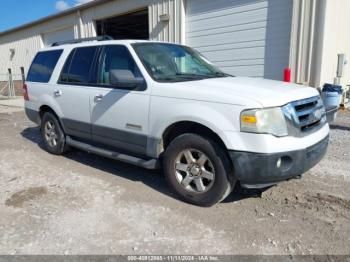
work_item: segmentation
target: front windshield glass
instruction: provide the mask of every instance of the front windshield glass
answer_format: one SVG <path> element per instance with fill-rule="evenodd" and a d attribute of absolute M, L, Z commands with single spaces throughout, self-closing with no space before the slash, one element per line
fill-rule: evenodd
<path fill-rule="evenodd" d="M 145 67 L 153 79 L 160 82 L 173 82 L 197 80 L 212 78 L 225 77 L 229 76 L 216 67 L 205 58 L 198 52 L 188 47 L 174 44 L 158 43 L 138 43 L 133 45 L 134 49 Z"/>

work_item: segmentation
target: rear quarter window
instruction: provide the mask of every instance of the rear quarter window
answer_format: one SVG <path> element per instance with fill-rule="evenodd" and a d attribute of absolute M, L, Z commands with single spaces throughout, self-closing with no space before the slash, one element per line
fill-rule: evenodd
<path fill-rule="evenodd" d="M 46 51 L 37 53 L 28 72 L 27 81 L 32 82 L 36 82 L 45 83 L 49 82 L 50 79 L 54 69 L 63 51 L 64 50 L 53 50 L 51 51 Z"/>

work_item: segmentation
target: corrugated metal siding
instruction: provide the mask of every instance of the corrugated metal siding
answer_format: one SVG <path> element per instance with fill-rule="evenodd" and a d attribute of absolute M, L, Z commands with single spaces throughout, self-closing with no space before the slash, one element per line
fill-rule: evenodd
<path fill-rule="evenodd" d="M 11 68 L 15 74 L 20 74 L 20 66 L 24 66 L 26 73 L 36 52 L 43 47 L 43 39 L 46 34 L 55 34 L 51 32 L 69 28 L 73 28 L 75 38 L 84 37 L 92 37 L 96 36 L 95 21 L 101 19 L 131 12 L 143 8 L 148 7 L 149 11 L 150 39 L 174 42 L 182 42 L 181 33 L 181 25 L 183 17 L 182 6 L 182 0 L 116 0 L 83 10 L 79 13 L 66 15 L 66 16 L 50 20 L 27 29 L 18 31 L 0 37 L 0 74 L 7 74 L 7 68 Z M 170 19 L 169 23 L 160 22 L 159 15 L 166 13 L 170 15 Z M 10 50 L 13 47 L 16 51 L 15 56 L 10 61 Z"/>
<path fill-rule="evenodd" d="M 51 32 L 69 27 L 76 29 L 76 15 L 68 15 L 59 19 L 51 20 L 46 23 L 34 26 L 28 29 L 19 31 L 0 37 L 0 75 L 6 75 L 8 71 L 8 68 L 11 68 L 14 75 L 14 80 L 20 80 L 20 67 L 24 66 L 25 72 L 27 72 L 34 57 L 38 50 L 44 47 L 43 39 L 44 35 Z M 10 56 L 10 49 L 14 49 L 15 53 L 12 60 Z"/>
<path fill-rule="evenodd" d="M 82 29 L 81 38 L 85 38 L 94 37 L 97 35 L 94 22 L 94 21 L 89 20 L 91 21 L 86 21 L 82 23 Z"/>
<path fill-rule="evenodd" d="M 0 73 L 1 77 L 0 81 L 5 81 L 8 68 L 11 68 L 14 75 L 14 80 L 20 80 L 20 67 L 23 66 L 26 71 L 29 67 L 32 60 L 36 53 L 41 47 L 42 43 L 40 35 L 33 35 L 29 34 L 25 35 L 19 34 L 11 34 L 4 39 L 0 39 Z M 10 49 L 15 49 L 15 54 L 11 59 Z"/>
<path fill-rule="evenodd" d="M 150 30 L 150 39 L 157 41 L 164 41 L 178 43 L 182 43 L 181 34 L 181 25 L 183 17 L 182 8 L 182 0 L 169 0 L 167 1 L 161 1 L 155 2 L 149 6 L 149 14 L 150 18 L 149 22 Z M 160 22 L 160 16 L 164 14 L 169 14 L 170 18 L 169 22 Z"/>
<path fill-rule="evenodd" d="M 325 16 L 325 20 L 323 46 L 320 56 L 321 58 L 319 62 L 321 66 L 319 73 L 320 76 L 319 83 L 315 82 L 316 87 L 321 87 L 326 83 L 333 83 L 335 77 L 337 77 L 338 65 L 338 54 L 345 54 L 348 62 L 345 66 L 342 77 L 339 80 L 339 84 L 343 86 L 345 90 L 350 84 L 350 31 L 349 27 L 350 9 L 350 1 L 346 0 L 337 0 L 335 1 L 327 2 Z M 318 61 L 313 62 L 317 63 Z"/>
<path fill-rule="evenodd" d="M 258 77 L 263 77 L 273 79 L 282 79 L 283 69 L 288 66 L 289 62 L 290 38 L 292 11 L 292 0 L 219 0 L 215 1 L 207 0 L 186 0 L 186 44 L 198 49 L 212 61 L 219 66 L 225 71 L 231 74 Z"/>
<path fill-rule="evenodd" d="M 176 42 L 180 42 L 181 28 L 181 19 L 183 16 L 181 10 L 182 0 L 136 0 L 132 1 L 128 0 L 120 0 L 118 1 L 114 1 L 85 10 L 81 14 L 83 27 L 82 34 L 85 37 L 96 36 L 96 31 L 94 21 L 119 15 L 127 13 L 147 7 L 149 11 L 149 23 L 150 39 L 153 40 Z M 163 14 L 168 14 L 171 16 L 169 23 L 161 22 L 159 16 Z"/>
<path fill-rule="evenodd" d="M 75 32 L 74 27 L 70 27 L 66 28 L 52 32 L 46 33 L 42 35 L 43 42 L 45 46 L 49 46 L 56 42 L 57 42 L 74 39 L 75 37 Z"/>

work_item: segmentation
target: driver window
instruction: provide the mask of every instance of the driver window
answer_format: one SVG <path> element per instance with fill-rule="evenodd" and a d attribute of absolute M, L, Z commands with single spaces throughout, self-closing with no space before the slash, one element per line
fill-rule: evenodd
<path fill-rule="evenodd" d="M 100 64 L 99 68 L 99 72 L 98 83 L 104 85 L 110 85 L 110 80 L 109 76 L 110 74 L 110 70 L 128 70 L 133 74 L 135 78 L 143 78 L 141 73 L 134 60 L 128 50 L 125 46 L 109 45 L 111 46 L 104 46 L 103 50 L 101 54 L 99 64 Z"/>

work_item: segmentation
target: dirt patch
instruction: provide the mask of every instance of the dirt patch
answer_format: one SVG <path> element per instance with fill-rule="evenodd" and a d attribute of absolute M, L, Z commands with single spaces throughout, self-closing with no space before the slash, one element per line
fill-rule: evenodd
<path fill-rule="evenodd" d="M 317 193 L 316 195 L 311 195 L 307 194 L 306 199 L 308 203 L 312 203 L 314 205 L 332 209 L 338 208 L 343 209 L 350 209 L 350 201 L 337 196 L 326 194 Z"/>
<path fill-rule="evenodd" d="M 188 254 L 287 255 L 349 255 L 350 221 L 350 131 L 344 123 L 350 123 L 350 114 L 340 113 L 337 121 L 331 131 L 329 150 L 323 161 L 299 179 L 287 181 L 263 191 L 238 189 L 223 202 L 211 208 L 201 208 L 187 204 L 179 200 L 168 188 L 161 172 L 152 172 L 76 150 L 72 151 L 64 156 L 54 156 L 43 150 L 39 130 L 25 118 L 24 113 L 11 113 L 0 114 L 0 200 L 0 240 L 0 254 L 127 254 L 172 254 L 181 255 Z"/>
<path fill-rule="evenodd" d="M 7 206 L 11 206 L 17 208 L 22 208 L 25 203 L 42 197 L 47 194 L 47 189 L 44 187 L 32 187 L 15 193 L 9 198 L 5 201 L 5 205 Z"/>

